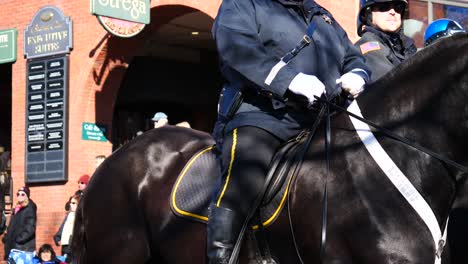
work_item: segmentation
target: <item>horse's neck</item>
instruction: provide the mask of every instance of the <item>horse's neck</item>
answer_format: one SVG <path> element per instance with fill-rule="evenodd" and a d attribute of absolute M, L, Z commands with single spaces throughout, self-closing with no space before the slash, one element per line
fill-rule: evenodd
<path fill-rule="evenodd" d="M 468 131 L 466 98 L 468 97 L 467 74 L 467 63 L 455 58 L 453 54 L 449 54 L 447 61 L 441 62 L 440 68 L 436 69 L 433 63 L 429 65 L 421 65 L 417 72 L 414 67 L 407 67 L 413 74 L 406 74 L 405 78 L 397 76 L 388 78 L 387 82 L 379 82 L 370 87 L 370 91 L 357 100 L 365 117 L 391 130 L 401 136 L 408 138 L 429 149 L 458 162 L 464 163 L 468 161 L 465 154 L 468 144 L 464 138 Z M 450 168 L 425 154 L 388 138 L 382 137 L 381 141 L 385 149 L 404 173 L 428 201 L 438 217 L 439 221 L 444 219 L 448 211 L 447 205 L 453 198 L 455 187 L 454 176 L 455 170 Z M 466 53 L 460 57 L 467 56 Z"/>
<path fill-rule="evenodd" d="M 468 126 L 465 119 L 468 112 L 466 101 L 468 88 L 467 84 L 468 80 L 467 71 L 468 50 L 464 48 L 465 53 L 456 54 L 456 51 L 447 54 L 447 58 L 441 55 L 432 60 L 426 60 L 416 61 L 417 65 L 405 65 L 401 71 L 383 81 L 377 83 L 370 87 L 371 91 L 364 95 L 359 100 L 361 108 L 366 117 L 397 132 L 402 136 L 410 138 L 428 147 L 436 148 L 435 151 L 444 152 L 450 152 L 449 147 L 438 143 L 445 141 L 455 141 L 462 142 L 464 137 L 459 130 L 467 130 Z"/>

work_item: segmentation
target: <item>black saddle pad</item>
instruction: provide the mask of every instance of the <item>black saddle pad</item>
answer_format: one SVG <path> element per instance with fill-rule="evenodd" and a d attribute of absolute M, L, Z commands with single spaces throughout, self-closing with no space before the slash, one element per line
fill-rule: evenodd
<path fill-rule="evenodd" d="M 181 172 L 172 190 L 171 197 L 171 208 L 176 215 L 186 218 L 205 223 L 208 221 L 208 207 L 212 199 L 212 194 L 214 186 L 220 175 L 220 165 L 216 158 L 214 151 L 215 146 L 210 146 L 201 150 L 192 157 Z M 292 172 L 290 169 L 283 183 L 278 189 L 267 204 L 261 207 L 260 214 L 261 219 L 264 226 L 271 225 L 276 219 L 284 206 L 292 177 Z"/>

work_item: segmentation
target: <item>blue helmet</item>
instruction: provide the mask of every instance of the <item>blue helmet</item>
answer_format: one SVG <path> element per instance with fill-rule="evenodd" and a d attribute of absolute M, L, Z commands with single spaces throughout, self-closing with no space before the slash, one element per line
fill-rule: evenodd
<path fill-rule="evenodd" d="M 425 46 L 427 46 L 435 41 L 440 38 L 445 37 L 451 36 L 451 35 L 459 33 L 466 32 L 460 24 L 453 20 L 449 19 L 439 19 L 434 21 L 427 27 L 427 28 L 425 32 L 424 37 Z"/>

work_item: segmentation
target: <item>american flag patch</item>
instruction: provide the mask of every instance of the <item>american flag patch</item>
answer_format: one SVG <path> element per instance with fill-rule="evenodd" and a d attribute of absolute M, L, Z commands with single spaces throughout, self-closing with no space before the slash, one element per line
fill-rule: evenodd
<path fill-rule="evenodd" d="M 379 50 L 381 49 L 379 43 L 380 42 L 374 41 L 370 41 L 372 42 L 367 42 L 363 44 L 360 45 L 361 53 L 364 54 L 365 54 L 371 51 Z"/>

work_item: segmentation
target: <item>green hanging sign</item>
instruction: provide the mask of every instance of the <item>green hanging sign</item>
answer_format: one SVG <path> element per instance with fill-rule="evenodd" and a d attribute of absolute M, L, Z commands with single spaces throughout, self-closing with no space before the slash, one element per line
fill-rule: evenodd
<path fill-rule="evenodd" d="M 82 125 L 82 139 L 85 140 L 99 141 L 104 142 L 108 141 L 106 135 L 107 129 L 105 126 L 92 123 L 83 122 Z"/>
<path fill-rule="evenodd" d="M 15 62 L 17 58 L 17 30 L 15 29 L 9 29 L 5 30 L 0 30 L 0 64 L 7 63 Z"/>
<path fill-rule="evenodd" d="M 100 16 L 105 16 L 125 20 L 139 23 L 148 24 L 150 23 L 150 0 L 91 0 L 91 13 Z"/>

